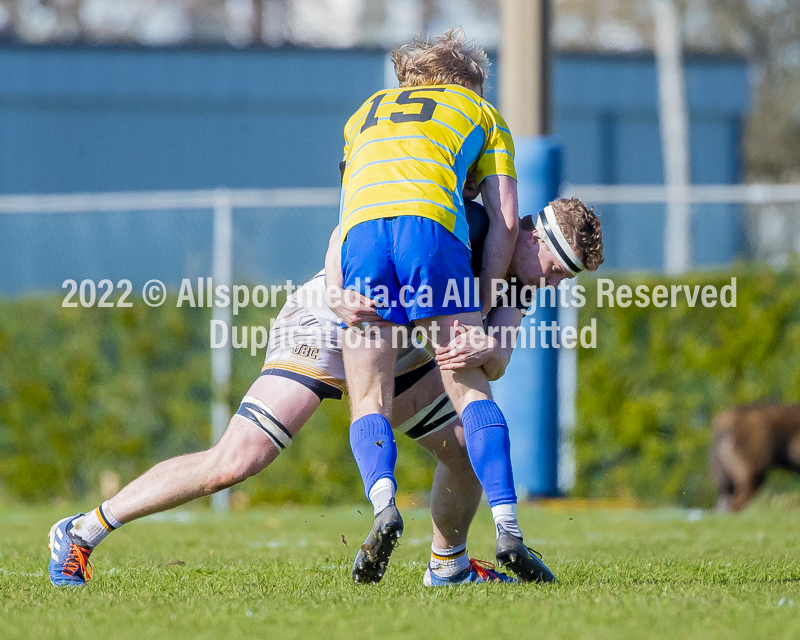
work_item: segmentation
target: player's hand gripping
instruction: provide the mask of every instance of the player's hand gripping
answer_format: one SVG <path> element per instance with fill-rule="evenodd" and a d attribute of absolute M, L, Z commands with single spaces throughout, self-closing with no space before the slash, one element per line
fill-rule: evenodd
<path fill-rule="evenodd" d="M 325 261 L 326 296 L 328 305 L 333 311 L 346 325 L 363 329 L 366 324 L 380 327 L 389 325 L 375 310 L 376 302 L 364 296 L 353 290 L 343 289 L 343 277 L 341 267 L 341 244 L 338 225 L 333 231 L 330 239 Z"/>
<path fill-rule="evenodd" d="M 452 370 L 479 367 L 495 357 L 497 348 L 499 344 L 495 338 L 486 334 L 482 327 L 467 325 L 462 325 L 456 320 L 453 326 L 453 331 L 457 334 L 446 346 L 437 346 L 435 350 L 437 364 L 441 370 Z"/>
<path fill-rule="evenodd" d="M 329 287 L 328 296 L 328 305 L 343 322 L 349 326 L 361 326 L 368 325 L 382 327 L 390 324 L 379 315 L 375 309 L 376 302 L 364 296 L 353 290 L 336 287 Z"/>

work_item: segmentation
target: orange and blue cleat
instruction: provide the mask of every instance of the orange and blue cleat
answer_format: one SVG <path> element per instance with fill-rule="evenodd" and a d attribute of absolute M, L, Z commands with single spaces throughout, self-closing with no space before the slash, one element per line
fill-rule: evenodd
<path fill-rule="evenodd" d="M 506 574 L 496 571 L 493 564 L 486 561 L 474 559 L 470 559 L 469 566 L 461 572 L 451 577 L 442 577 L 437 575 L 431 569 L 429 564 L 423 579 L 424 586 L 433 587 L 459 585 L 463 584 L 492 582 L 513 583 L 519 582 L 518 580 Z"/>
<path fill-rule="evenodd" d="M 91 579 L 92 569 L 88 559 L 92 550 L 77 544 L 68 530 L 72 522 L 84 514 L 79 514 L 60 520 L 53 525 L 49 533 L 49 540 L 50 558 L 48 571 L 50 580 L 55 586 L 82 586 Z"/>

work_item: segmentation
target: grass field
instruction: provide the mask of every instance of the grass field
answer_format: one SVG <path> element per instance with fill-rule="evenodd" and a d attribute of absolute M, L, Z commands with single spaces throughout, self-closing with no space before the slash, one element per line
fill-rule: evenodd
<path fill-rule="evenodd" d="M 421 585 L 429 544 L 429 521 L 426 509 L 405 508 L 406 533 L 380 586 L 354 586 L 348 574 L 354 552 L 372 522 L 365 508 L 310 508 L 251 510 L 222 517 L 201 509 L 174 513 L 129 524 L 105 541 L 94 555 L 95 577 L 84 590 L 55 590 L 46 578 L 46 535 L 51 523 L 70 509 L 8 507 L 0 511 L 0 638 L 106 638 L 115 639 L 243 638 L 386 639 L 397 638 L 681 638 L 795 638 L 800 636 L 800 534 L 797 511 L 762 503 L 738 516 L 675 510 L 621 510 L 588 508 L 580 503 L 562 502 L 520 509 L 522 526 L 560 580 L 557 585 L 489 585 L 430 590 Z M 492 558 L 493 536 L 489 512 L 483 509 L 470 536 L 470 555 Z"/>

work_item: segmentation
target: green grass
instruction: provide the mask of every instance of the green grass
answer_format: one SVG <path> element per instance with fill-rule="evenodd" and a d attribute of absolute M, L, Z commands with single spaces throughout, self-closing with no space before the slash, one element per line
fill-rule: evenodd
<path fill-rule="evenodd" d="M 46 534 L 51 523 L 69 509 L 7 507 L 0 511 L 0 638 L 98 638 L 143 640 L 149 638 L 309 638 L 313 639 L 470 638 L 604 639 L 637 638 L 797 638 L 800 631 L 800 538 L 796 511 L 763 501 L 739 517 L 678 510 L 587 510 L 575 502 L 520 509 L 522 526 L 561 581 L 556 585 L 487 585 L 428 590 L 421 585 L 429 544 L 429 521 L 426 509 L 405 508 L 406 532 L 383 582 L 377 586 L 354 586 L 348 573 L 354 552 L 372 521 L 365 508 L 307 508 L 251 510 L 223 517 L 200 509 L 132 523 L 109 537 L 94 555 L 95 577 L 85 589 L 61 590 L 51 587 L 46 576 Z M 489 512 L 482 508 L 469 540 L 472 556 L 492 558 L 493 537 Z"/>

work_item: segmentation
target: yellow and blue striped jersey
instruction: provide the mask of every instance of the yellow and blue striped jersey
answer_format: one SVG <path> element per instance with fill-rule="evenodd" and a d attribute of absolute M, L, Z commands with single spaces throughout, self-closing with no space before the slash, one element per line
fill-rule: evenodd
<path fill-rule="evenodd" d="M 459 85 L 438 85 L 383 90 L 376 93 L 359 108 L 345 126 L 344 169 L 340 208 L 340 227 L 342 242 L 352 227 L 368 220 L 405 215 L 417 215 L 439 222 L 469 247 L 469 234 L 462 195 L 462 190 L 467 173 L 473 170 L 477 185 L 489 175 L 506 175 L 515 178 L 513 140 L 506 124 L 495 108 L 472 91 Z"/>

